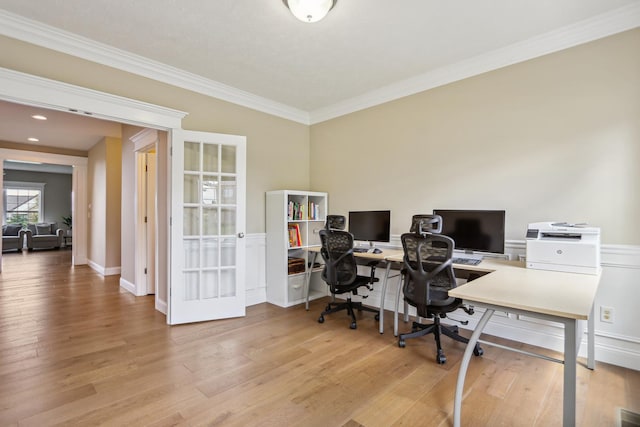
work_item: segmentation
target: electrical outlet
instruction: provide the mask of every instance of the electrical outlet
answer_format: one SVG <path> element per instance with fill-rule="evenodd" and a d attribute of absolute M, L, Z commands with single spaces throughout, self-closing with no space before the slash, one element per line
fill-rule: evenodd
<path fill-rule="evenodd" d="M 602 322 L 609 323 L 614 323 L 614 309 L 611 307 L 600 306 L 600 319 Z"/>

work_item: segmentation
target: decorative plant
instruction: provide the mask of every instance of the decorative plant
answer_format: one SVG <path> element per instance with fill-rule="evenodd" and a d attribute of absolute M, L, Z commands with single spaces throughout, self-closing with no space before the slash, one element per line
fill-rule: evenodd
<path fill-rule="evenodd" d="M 68 216 L 62 216 L 62 220 L 65 225 L 70 229 L 72 228 L 72 216 L 70 215 Z"/>

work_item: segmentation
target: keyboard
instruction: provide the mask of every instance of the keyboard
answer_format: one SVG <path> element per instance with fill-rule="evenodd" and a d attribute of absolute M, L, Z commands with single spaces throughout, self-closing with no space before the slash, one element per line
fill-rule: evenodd
<path fill-rule="evenodd" d="M 366 253 L 370 252 L 371 248 L 361 247 L 354 247 L 353 250 L 354 253 Z M 383 251 L 377 248 L 374 248 L 372 252 L 372 253 L 377 254 L 379 254 L 383 252 Z"/>
<path fill-rule="evenodd" d="M 482 261 L 481 259 L 467 258 L 461 258 L 455 257 L 451 259 L 454 264 L 471 265 L 478 265 Z"/>

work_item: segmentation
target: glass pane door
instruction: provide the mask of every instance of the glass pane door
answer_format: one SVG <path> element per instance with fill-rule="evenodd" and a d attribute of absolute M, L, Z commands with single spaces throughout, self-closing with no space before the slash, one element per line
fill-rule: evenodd
<path fill-rule="evenodd" d="M 170 309 L 171 323 L 180 323 L 244 315 L 245 294 L 244 275 L 244 225 L 245 151 L 244 138 L 226 135 L 210 134 L 199 132 L 184 132 L 182 163 L 177 165 L 181 171 L 180 197 L 179 203 L 173 203 L 174 210 L 178 215 L 178 221 L 173 221 L 173 235 L 178 241 L 172 243 L 172 253 L 180 245 L 179 263 L 172 263 L 171 305 Z M 174 144 L 173 162 L 178 164 L 178 154 Z"/>

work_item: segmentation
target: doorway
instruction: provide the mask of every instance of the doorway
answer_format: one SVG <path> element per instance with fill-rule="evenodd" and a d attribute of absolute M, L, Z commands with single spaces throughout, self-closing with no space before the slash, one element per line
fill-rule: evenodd
<path fill-rule="evenodd" d="M 158 131 L 151 129 L 145 129 L 128 139 L 133 142 L 136 161 L 136 170 L 135 174 L 136 184 L 135 198 L 136 202 L 135 228 L 136 240 L 135 263 L 136 295 L 156 295 L 156 307 L 163 311 L 157 291 L 158 287 L 158 277 L 157 262 L 158 258 L 157 247 L 158 226 L 157 211 L 157 157 L 159 138 Z"/>

